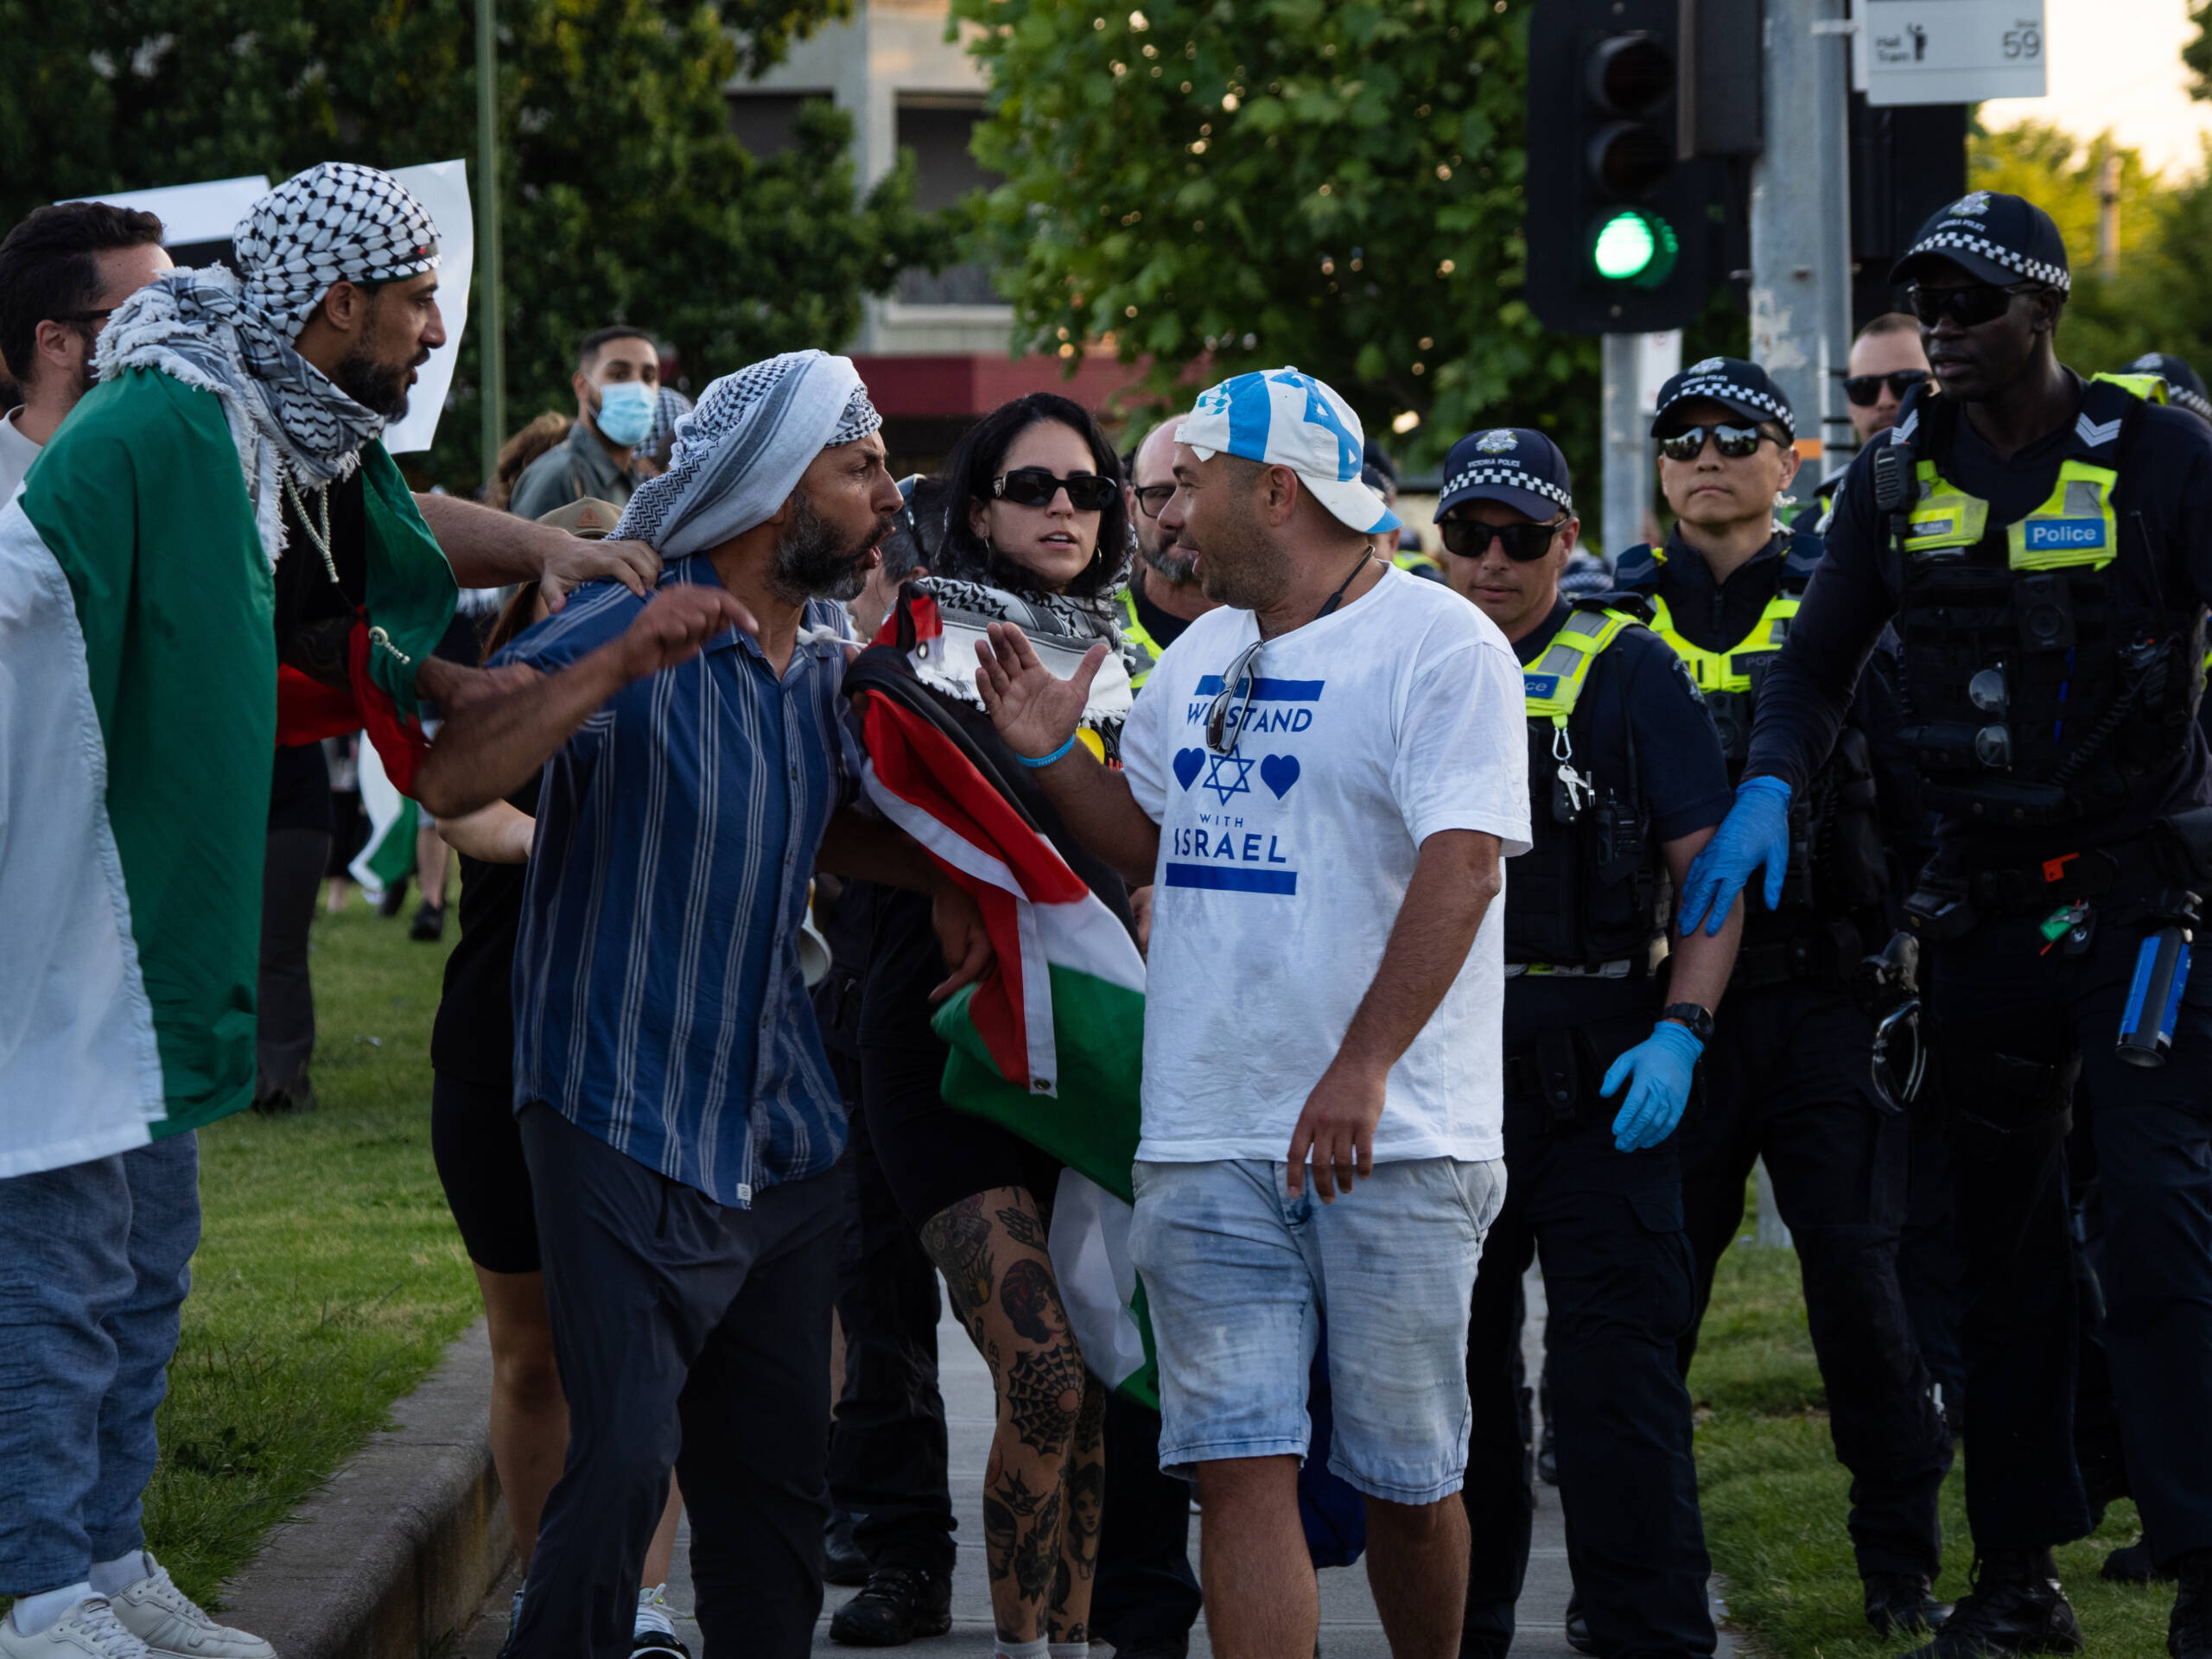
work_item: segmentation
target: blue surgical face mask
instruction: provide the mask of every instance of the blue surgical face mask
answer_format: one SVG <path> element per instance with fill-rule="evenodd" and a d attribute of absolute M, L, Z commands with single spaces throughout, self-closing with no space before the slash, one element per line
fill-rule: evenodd
<path fill-rule="evenodd" d="M 641 381 L 623 381 L 603 385 L 600 389 L 600 405 L 594 422 L 607 441 L 625 448 L 636 445 L 652 431 L 658 400 L 655 390 Z"/>

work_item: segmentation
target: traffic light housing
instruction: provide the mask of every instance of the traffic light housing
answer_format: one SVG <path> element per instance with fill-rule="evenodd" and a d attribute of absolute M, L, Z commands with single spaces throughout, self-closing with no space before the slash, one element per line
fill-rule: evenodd
<path fill-rule="evenodd" d="M 1530 14 L 1524 199 L 1528 302 L 1540 320 L 1554 330 L 1587 334 L 1655 332 L 1682 327 L 1701 311 L 1707 294 L 1711 203 L 1717 186 L 1708 162 L 1681 157 L 1682 57 L 1678 0 L 1540 0 Z"/>

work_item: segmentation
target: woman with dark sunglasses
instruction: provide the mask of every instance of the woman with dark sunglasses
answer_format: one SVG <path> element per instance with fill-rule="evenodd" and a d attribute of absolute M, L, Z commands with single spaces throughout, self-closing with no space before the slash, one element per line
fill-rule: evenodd
<path fill-rule="evenodd" d="M 939 1092 L 948 1051 L 931 1028 L 929 992 L 945 973 L 927 905 L 884 887 L 875 891 L 871 958 L 862 993 L 860 1033 L 862 1113 L 877 1155 L 899 1206 L 946 1281 L 954 1310 L 992 1370 L 998 1414 L 984 1496 L 992 1603 L 1001 1651 L 1049 1643 L 1058 1650 L 1087 1642 L 1103 1509 L 1104 1388 L 1086 1370 L 1062 1305 L 1046 1240 L 1060 1166 L 999 1126 L 948 1107 Z M 1065 644 L 1077 658 L 1098 640 L 1122 651 L 1116 594 L 1126 575 L 1130 538 L 1122 466 L 1096 421 L 1077 403 L 1041 392 L 1001 405 L 964 436 L 948 461 L 931 574 L 901 590 L 893 622 L 925 601 L 938 607 L 950 641 L 959 626 L 1010 620 Z M 1062 831 L 1058 816 L 983 712 L 972 652 L 952 642 L 923 668 L 925 683 L 1095 893 L 1128 926 L 1125 885 Z M 898 1640 L 949 1629 L 949 1582 L 938 1573 L 886 1565 L 839 1616 Z M 1095 753 L 1115 757 L 1129 680 L 1121 675 L 1119 708 L 1099 705 L 1083 729 Z"/>

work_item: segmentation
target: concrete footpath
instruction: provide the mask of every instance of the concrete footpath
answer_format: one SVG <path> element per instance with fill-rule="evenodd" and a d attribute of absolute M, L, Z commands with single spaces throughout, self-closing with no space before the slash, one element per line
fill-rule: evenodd
<path fill-rule="evenodd" d="M 981 1490 L 995 1414 L 988 1373 L 963 1330 L 948 1318 L 939 1332 L 941 1378 L 949 1422 L 952 1497 L 958 1524 L 958 1559 L 953 1590 L 954 1630 L 946 1637 L 913 1643 L 904 1651 L 922 1655 L 989 1655 L 993 1634 L 982 1544 Z M 1564 1614 L 1570 1589 L 1559 1493 L 1540 1484 L 1529 1571 L 1518 1610 L 1518 1630 L 1512 1653 L 1532 1659 L 1570 1659 L 1564 1638 Z M 1385 1659 L 1389 1652 L 1362 1564 L 1320 1573 L 1321 1648 L 1325 1659 Z M 486 1601 L 459 1646 L 460 1659 L 496 1659 L 507 1629 L 509 1599 L 515 1586 L 512 1569 Z M 1524 1344 L 1532 1379 L 1540 1372 L 1545 1303 L 1541 1276 L 1529 1274 Z M 687 1533 L 681 1535 L 667 1595 L 673 1606 L 687 1614 L 691 1605 Z M 829 1613 L 855 1592 L 831 1586 L 814 1643 L 816 1653 L 860 1653 L 830 1642 Z M 703 1647 L 696 1624 L 680 1616 L 677 1629 L 696 1659 L 702 1659 Z M 1203 1617 L 1192 1635 L 1192 1655 L 1212 1659 Z M 1719 1659 L 1731 1659 L 1735 1647 L 1725 1629 L 1720 1635 Z M 1194 1516 L 1192 1541 L 1195 1565 L 1198 1531 Z"/>

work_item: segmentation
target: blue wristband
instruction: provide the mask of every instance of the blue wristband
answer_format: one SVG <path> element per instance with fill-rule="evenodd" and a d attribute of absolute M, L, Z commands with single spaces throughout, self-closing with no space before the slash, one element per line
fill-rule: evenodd
<path fill-rule="evenodd" d="M 1039 768 L 1051 765 L 1068 754 L 1074 747 L 1077 740 L 1075 734 L 1071 736 L 1056 749 L 1043 757 L 1031 758 L 1016 753 L 1014 758 L 1025 768 Z"/>

